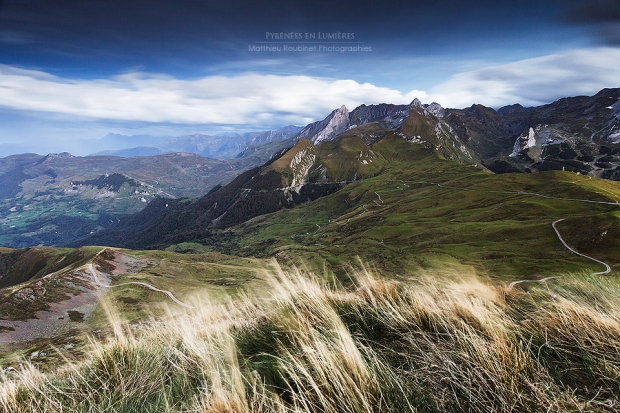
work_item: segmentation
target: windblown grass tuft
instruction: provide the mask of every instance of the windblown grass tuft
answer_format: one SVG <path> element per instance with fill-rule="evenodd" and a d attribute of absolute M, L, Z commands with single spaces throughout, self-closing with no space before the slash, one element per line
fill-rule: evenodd
<path fill-rule="evenodd" d="M 0 376 L 0 406 L 3 412 L 357 412 L 603 412 L 620 409 L 620 287 L 616 279 L 570 276 L 525 291 L 489 284 L 477 279 L 435 279 L 427 275 L 408 282 L 382 279 L 362 266 L 353 277 L 353 284 L 346 287 L 327 287 L 306 271 L 278 269 L 266 275 L 273 283 L 273 296 L 270 300 L 244 299 L 217 306 L 196 302 L 197 309 L 182 315 L 170 314 L 165 321 L 152 321 L 146 330 L 136 331 L 120 321 L 112 309 L 108 310 L 115 335 L 106 341 L 92 341 L 88 360 L 68 363 L 53 373 L 42 373 L 31 365 L 16 373 Z"/>

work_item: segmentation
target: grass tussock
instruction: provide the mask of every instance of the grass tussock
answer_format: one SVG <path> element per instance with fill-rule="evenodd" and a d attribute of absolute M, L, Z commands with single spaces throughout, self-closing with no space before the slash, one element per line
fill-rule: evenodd
<path fill-rule="evenodd" d="M 108 309 L 115 335 L 104 343 L 93 340 L 89 359 L 67 364 L 55 372 L 44 374 L 31 365 L 15 374 L 0 376 L 0 409 L 4 412 L 378 412 L 616 412 L 620 407 L 620 287 L 615 279 L 574 276 L 531 288 L 528 292 L 490 285 L 478 280 L 438 280 L 427 276 L 408 282 L 379 279 L 363 267 L 355 274 L 353 286 L 336 288 L 320 284 L 312 275 L 301 271 L 286 272 L 277 269 L 270 275 L 274 291 L 272 300 L 244 300 L 216 306 L 196 303 L 198 308 L 185 315 L 171 315 L 164 321 L 153 321 L 148 329 L 136 332 L 122 323 L 112 309 Z"/>

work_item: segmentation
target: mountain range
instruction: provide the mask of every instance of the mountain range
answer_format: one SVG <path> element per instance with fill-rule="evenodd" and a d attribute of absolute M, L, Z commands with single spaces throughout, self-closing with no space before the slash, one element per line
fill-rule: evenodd
<path fill-rule="evenodd" d="M 107 156 L 78 157 L 65 153 L 42 156 L 33 154 L 14 155 L 0 159 L 0 245 L 17 248 L 38 245 L 60 245 L 113 225 L 118 219 L 138 212 L 155 198 L 170 199 L 186 197 L 197 197 L 205 194 L 216 185 L 228 182 L 243 171 L 263 163 L 270 158 L 259 152 L 249 157 L 224 160 L 205 158 L 191 153 L 176 153 L 147 157 L 132 157 L 128 158 Z"/>
<path fill-rule="evenodd" d="M 504 172 L 563 170 L 606 177 L 617 170 L 615 133 L 620 124 L 617 108 L 620 97 L 620 89 L 606 89 L 594 96 L 569 98 L 537 108 L 507 107 L 496 110 L 479 105 L 460 110 L 444 109 L 438 104 L 423 105 L 417 98 L 409 105 L 381 105 L 361 106 L 350 112 L 343 105 L 323 120 L 308 125 L 290 140 L 295 146 L 281 151 L 263 166 L 244 172 L 227 185 L 215 187 L 202 198 L 179 201 L 156 200 L 138 214 L 114 228 L 95 234 L 70 245 L 108 245 L 132 248 L 164 248 L 174 244 L 193 241 L 209 243 L 220 230 L 242 224 L 255 217 L 298 205 L 335 193 L 350 184 L 383 175 L 395 159 L 406 155 L 395 153 L 385 142 L 395 146 L 397 140 L 424 147 L 431 154 L 482 170 Z M 530 144 L 522 145 L 522 133 L 534 136 Z"/>
<path fill-rule="evenodd" d="M 99 156 L 118 156 L 122 157 L 145 156 L 152 156 L 177 152 L 184 152 L 196 154 L 205 157 L 223 159 L 234 158 L 247 151 L 252 152 L 252 148 L 259 147 L 271 143 L 285 140 L 295 135 L 302 128 L 290 125 L 273 131 L 251 132 L 240 134 L 234 132 L 212 135 L 198 133 L 170 138 L 158 142 L 157 138 L 141 135 L 128 137 L 123 135 L 111 134 L 106 135 L 102 140 L 107 141 L 117 141 L 122 140 L 122 145 L 119 141 L 113 146 L 118 147 L 129 142 L 135 143 L 140 142 L 140 146 L 126 147 L 120 149 L 99 151 L 92 155 Z"/>
<path fill-rule="evenodd" d="M 459 111 L 415 100 L 409 105 L 364 105 L 350 111 L 344 106 L 281 140 L 267 138 L 244 147 L 231 159 L 212 159 L 185 152 L 141 157 L 46 155 L 23 154 L 0 159 L 0 241 L 28 248 L 0 248 L 0 405 L 7 411 L 107 410 L 132 411 L 178 409 L 225 411 L 278 410 L 331 411 L 363 411 L 509 411 L 616 411 L 620 397 L 618 386 L 620 223 L 620 184 L 617 179 L 619 89 L 607 89 L 594 96 L 569 98 L 536 108 L 512 106 L 496 110 L 477 105 Z M 208 390 L 210 406 L 197 398 Z M 32 246 L 36 242 L 64 247 Z"/>
<path fill-rule="evenodd" d="M 388 345 L 400 327 L 377 327 L 376 320 L 416 320 L 407 337 L 418 336 L 422 326 L 435 335 L 423 341 L 434 345 L 454 336 L 445 334 L 447 308 L 454 314 L 453 324 L 486 338 L 469 358 L 475 359 L 495 342 L 504 358 L 506 345 L 515 349 L 509 360 L 523 360 L 521 352 L 531 352 L 532 361 L 559 360 L 549 371 L 589 372 L 595 358 L 586 358 L 582 367 L 565 369 L 565 360 L 592 347 L 592 338 L 608 330 L 618 286 L 617 269 L 620 264 L 620 182 L 599 178 L 615 168 L 618 88 L 605 90 L 595 96 L 570 98 L 538 108 L 509 107 L 495 110 L 477 105 L 456 111 L 416 100 L 409 105 L 367 105 L 351 110 L 340 106 L 325 119 L 306 126 L 287 139 L 248 146 L 234 158 L 217 160 L 183 152 L 147 157 L 74 157 L 68 154 L 20 155 L 0 159 L 0 187 L 4 195 L 1 241 L 25 248 L 0 248 L 0 377 L 14 377 L 24 359 L 51 372 L 67 360 L 93 362 L 92 340 L 106 341 L 115 336 L 134 344 L 147 331 L 167 331 L 161 321 L 170 315 L 191 346 L 208 336 L 187 334 L 185 327 L 204 314 L 199 324 L 222 332 L 213 317 L 222 308 L 240 308 L 241 323 L 256 322 L 264 329 L 252 328 L 251 339 L 239 341 L 239 351 L 252 350 L 248 378 L 278 358 L 263 354 L 288 331 L 299 332 L 289 316 L 296 313 L 323 330 L 318 313 L 346 327 L 324 329 L 330 337 L 339 328 L 359 338 L 360 331 L 368 331 L 367 342 Z M 562 320 L 554 349 L 562 349 L 571 336 L 564 333 L 571 324 L 581 331 L 583 319 L 603 321 L 583 333 L 583 346 L 560 355 L 550 349 L 546 327 Z M 241 305 L 255 299 L 283 314 L 282 328 L 275 331 L 269 313 L 245 311 Z M 497 342 L 485 326 L 500 326 L 479 316 L 492 309 L 501 309 L 501 320 L 512 320 L 497 330 L 510 334 Z M 309 297 L 332 297 L 343 293 L 338 313 L 307 306 Z M 534 313 L 543 316 L 535 348 L 529 332 L 515 339 L 514 332 L 526 325 Z M 425 303 L 422 308 L 394 318 L 396 303 Z M 580 293 L 582 307 L 575 307 L 574 294 L 581 282 L 593 286 Z M 321 283 L 327 294 L 318 296 L 309 281 Z M 411 340 L 399 341 L 393 354 L 409 348 Z M 449 297 L 448 307 L 438 310 L 434 303 Z M 551 309 L 559 313 L 556 322 L 545 317 Z M 274 290 L 287 297 L 274 305 Z M 296 283 L 302 295 L 290 295 L 292 283 Z M 180 343 L 165 336 L 152 342 Z M 410 295 L 427 287 L 432 295 Z M 583 399 L 587 402 L 598 396 L 598 389 Z M 178 323 L 183 310 L 191 321 Z M 116 371 L 104 362 L 100 371 Z M 36 242 L 64 247 L 32 246 Z M 450 346 L 446 354 L 461 354 Z M 363 323 L 353 314 L 365 314 Z M 292 313 L 290 303 L 301 306 Z M 237 329 L 225 337 L 238 337 Z"/>
<path fill-rule="evenodd" d="M 381 174 L 390 159 L 374 150 L 376 144 L 389 137 L 397 137 L 436 152 L 441 157 L 498 173 L 562 170 L 600 178 L 620 179 L 620 89 L 604 89 L 595 95 L 566 98 L 539 107 L 525 108 L 517 104 L 497 109 L 476 105 L 463 109 L 446 109 L 437 103 L 423 104 L 416 98 L 410 105 L 362 105 L 350 111 L 344 106 L 336 109 L 324 119 L 302 127 L 289 126 L 275 131 L 210 136 L 197 134 L 168 139 L 156 145 L 132 148 L 115 153 L 126 157 L 113 156 L 73 157 L 68 154 L 33 155 L 29 154 L 0 158 L 0 217 L 3 234 L 0 240 L 4 246 L 109 244 L 145 248 L 152 248 L 205 238 L 210 231 L 240 224 L 254 217 L 314 200 L 337 191 L 348 184 Z M 209 159 L 188 153 L 150 156 L 136 156 L 173 150 L 216 155 L 226 160 Z M 173 200 L 186 197 L 193 200 Z"/>

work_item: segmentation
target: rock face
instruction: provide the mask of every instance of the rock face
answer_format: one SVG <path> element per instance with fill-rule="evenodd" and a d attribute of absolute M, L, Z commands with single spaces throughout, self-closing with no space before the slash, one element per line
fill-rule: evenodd
<path fill-rule="evenodd" d="M 399 128 L 408 113 L 409 109 L 407 105 L 379 104 L 377 105 L 362 105 L 350 112 L 344 105 L 334 111 L 327 117 L 323 120 L 308 125 L 300 132 L 296 136 L 297 139 L 305 138 L 316 146 L 324 142 L 333 140 L 340 134 L 349 129 L 377 122 L 381 122 L 389 129 L 394 129 Z"/>
<path fill-rule="evenodd" d="M 296 153 L 291 161 L 289 166 L 293 176 L 291 177 L 290 187 L 298 191 L 306 182 L 311 169 L 315 162 L 316 158 L 315 148 L 310 144 L 309 147 L 303 148 Z"/>
<path fill-rule="evenodd" d="M 620 167 L 608 153 L 602 154 L 606 158 L 597 166 L 600 145 L 611 145 L 612 152 L 620 142 L 620 88 L 602 90 L 594 96 L 581 96 L 561 99 L 548 105 L 526 108 L 519 104 L 504 106 L 498 110 L 478 104 L 464 109 L 445 109 L 438 103 L 424 104 L 417 98 L 408 105 L 361 105 L 348 114 L 344 106 L 334 111 L 326 119 L 308 125 L 294 139 L 306 138 L 315 146 L 342 136 L 357 136 L 369 145 L 377 141 L 390 132 L 396 132 L 411 141 L 425 144 L 440 152 L 445 157 L 467 163 L 492 165 L 497 159 L 511 164 L 501 169 L 508 171 L 538 171 L 553 167 L 585 173 L 593 170 L 596 176 L 609 177 L 611 173 L 601 174 L 600 165 L 604 165 L 606 169 Z M 562 143 L 567 144 L 559 149 L 551 147 Z M 564 158 L 554 159 L 559 153 Z"/>
<path fill-rule="evenodd" d="M 617 102 L 610 107 L 611 108 L 613 113 L 616 118 L 620 119 L 620 100 L 617 101 Z"/>
<path fill-rule="evenodd" d="M 432 114 L 437 117 L 441 118 L 444 117 L 445 113 L 445 109 L 439 104 L 435 102 L 434 102 L 429 105 L 428 104 L 427 110 Z"/>
<path fill-rule="evenodd" d="M 566 141 L 570 141 L 571 136 L 561 129 L 548 125 L 538 125 L 535 127 L 531 127 L 516 139 L 512 152 L 508 157 L 515 158 L 522 154 L 527 154 L 527 156 L 536 161 L 540 161 L 543 157 L 543 150 L 550 145 L 559 144 Z"/>
<path fill-rule="evenodd" d="M 613 121 L 613 125 L 610 132 L 609 136 L 607 138 L 608 142 L 615 144 L 620 143 L 620 100 L 619 100 L 609 108 L 612 108 L 612 113 L 615 117 L 617 121 Z"/>
<path fill-rule="evenodd" d="M 413 98 L 415 99 L 410 103 L 409 108 L 409 109 L 416 108 L 423 108 L 422 102 L 417 98 Z"/>
<path fill-rule="evenodd" d="M 378 104 L 380 105 L 362 105 L 350 112 L 349 119 L 350 126 L 359 126 L 373 122 L 386 121 L 393 123 L 399 123 L 398 121 L 393 122 L 399 118 L 401 123 L 408 111 L 407 105 Z"/>
<path fill-rule="evenodd" d="M 477 163 L 478 159 L 475 153 L 466 146 L 464 141 L 460 138 L 458 133 L 445 118 L 446 113 L 445 109 L 436 103 L 429 105 L 423 105 L 420 100 L 415 98 L 409 106 L 406 118 L 402 122 L 398 129 L 399 133 L 410 141 L 427 145 L 438 151 L 447 158 L 467 163 Z"/>
<path fill-rule="evenodd" d="M 349 128 L 349 112 L 345 105 L 331 113 L 331 118 L 322 130 L 313 137 L 312 142 L 313 144 L 317 145 L 324 141 L 332 140 L 340 133 Z"/>
<path fill-rule="evenodd" d="M 595 176 L 608 177 L 610 173 L 602 174 L 600 164 L 611 170 L 619 165 L 614 163 L 615 159 L 606 154 L 605 160 L 597 165 L 601 151 L 608 151 L 604 147 L 610 145 L 613 152 L 620 141 L 620 88 L 602 90 L 593 96 L 581 96 L 565 98 L 546 105 L 526 108 L 518 104 L 503 107 L 496 111 L 481 105 L 476 105 L 463 109 L 446 109 L 444 115 L 446 120 L 457 133 L 461 141 L 478 155 L 480 159 L 490 165 L 497 160 L 505 160 L 506 155 L 511 155 L 509 160 L 516 169 L 523 170 L 540 171 L 549 168 L 572 170 L 582 173 L 592 172 Z"/>
<path fill-rule="evenodd" d="M 522 151 L 533 147 L 537 145 L 534 129 L 530 127 L 528 133 L 521 136 L 516 140 L 512 152 L 509 156 L 514 157 L 518 155 Z"/>
<path fill-rule="evenodd" d="M 320 144 L 321 142 L 333 140 L 336 136 L 349 128 L 349 111 L 343 104 L 341 107 L 335 110 L 327 117 L 323 120 L 307 125 L 297 136 L 298 139 L 304 138 L 316 145 Z"/>

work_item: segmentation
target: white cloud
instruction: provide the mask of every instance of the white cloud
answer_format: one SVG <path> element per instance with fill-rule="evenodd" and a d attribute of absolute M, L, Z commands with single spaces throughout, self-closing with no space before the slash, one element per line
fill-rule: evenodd
<path fill-rule="evenodd" d="M 559 98 L 580 95 L 591 95 L 606 87 L 620 87 L 620 48 L 598 48 L 597 49 L 577 50 L 487 67 L 472 71 L 456 74 L 446 81 L 430 90 L 428 99 L 440 103 L 445 107 L 462 108 L 477 103 L 495 107 L 516 103 L 526 106 L 533 106 L 549 103 Z"/>
<path fill-rule="evenodd" d="M 427 93 L 415 90 L 405 94 L 395 90 L 350 80 L 323 79 L 306 76 L 287 76 L 247 74 L 232 77 L 214 76 L 191 80 L 181 80 L 166 76 L 131 73 L 108 79 L 86 80 L 61 78 L 42 72 L 0 66 L 0 105 L 15 109 L 56 113 L 102 119 L 129 121 L 164 122 L 191 124 L 265 125 L 273 122 L 280 125 L 284 123 L 304 124 L 327 115 L 331 110 L 344 104 L 351 109 L 363 103 L 408 103 L 416 97 L 425 98 Z"/>
<path fill-rule="evenodd" d="M 405 104 L 417 97 L 426 102 L 437 101 L 445 107 L 463 108 L 477 102 L 494 107 L 517 103 L 527 106 L 549 103 L 561 97 L 595 93 L 605 87 L 620 87 L 620 48 L 599 48 L 585 50 L 578 50 L 488 67 L 456 74 L 427 93 L 417 90 L 405 93 L 394 89 L 348 80 L 327 79 L 308 76 L 249 74 L 228 77 L 216 76 L 188 80 L 142 73 L 130 73 L 107 79 L 67 79 L 41 72 L 0 65 L 0 106 L 21 110 L 44 112 L 101 120 L 125 122 L 146 122 L 194 125 L 239 125 L 252 128 L 263 128 L 288 124 L 302 125 L 324 117 L 332 110 L 344 104 L 351 110 L 361 104 L 386 103 Z"/>

